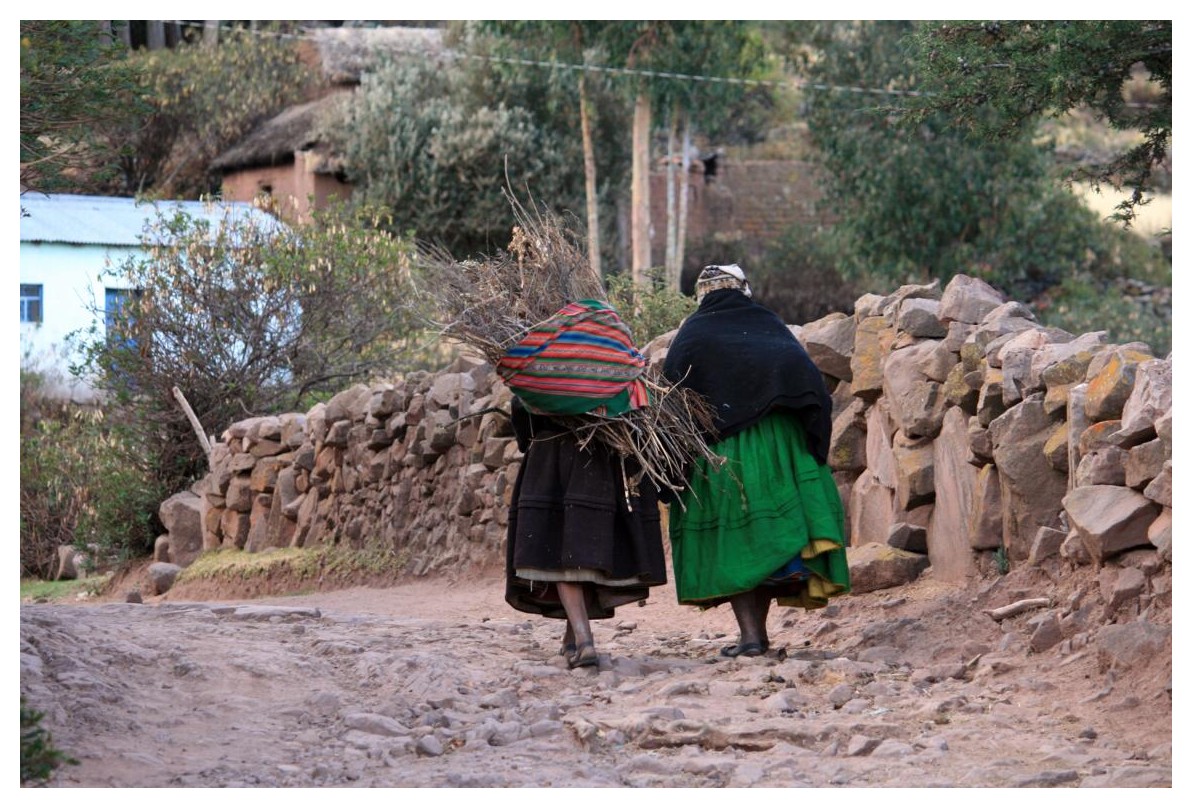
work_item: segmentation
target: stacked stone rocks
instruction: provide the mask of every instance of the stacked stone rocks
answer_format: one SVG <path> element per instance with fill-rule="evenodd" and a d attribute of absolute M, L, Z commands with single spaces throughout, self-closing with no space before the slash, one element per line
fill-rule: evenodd
<path fill-rule="evenodd" d="M 191 530 L 172 531 L 159 539 L 158 559 L 186 566 L 198 555 L 184 548 L 239 548 L 253 553 L 276 547 L 312 547 L 329 544 L 359 549 L 382 549 L 396 553 L 413 575 L 500 558 L 510 492 L 520 458 L 507 416 L 487 409 L 509 410 L 510 394 L 483 362 L 461 358 L 442 373 L 414 372 L 392 383 L 356 385 L 305 413 L 253 418 L 231 425 L 213 448 L 210 473 L 192 489 L 162 504 L 162 512 L 190 511 Z"/>
<path fill-rule="evenodd" d="M 830 462 L 848 512 L 854 590 L 888 586 L 931 565 L 935 578 L 958 581 L 976 573 L 1027 563 L 1060 573 L 1063 566 L 1097 565 L 1105 602 L 1115 609 L 1140 609 L 1155 596 L 1170 601 L 1171 490 L 1171 358 L 1156 358 L 1145 344 L 1110 345 L 1104 332 L 1076 335 L 1040 325 L 1027 307 L 1005 299 L 982 280 L 960 275 L 946 285 L 905 286 L 889 296 L 865 295 L 856 302 L 853 316 L 837 313 L 793 330 L 827 379 L 835 402 Z M 508 409 L 510 394 L 487 365 L 462 358 L 441 374 L 413 373 L 392 383 L 352 387 L 306 413 L 249 419 L 229 426 L 212 453 L 212 472 L 194 488 L 163 503 L 161 514 L 169 532 L 159 540 L 158 561 L 187 566 L 201 550 L 232 546 L 250 551 L 331 544 L 395 551 L 416 575 L 464 564 L 500 561 L 509 496 L 520 458 L 507 418 L 486 408 Z M 662 361 L 671 334 L 645 347 L 651 361 Z"/>
<path fill-rule="evenodd" d="M 1103 331 L 1078 336 L 1040 325 L 1027 307 L 1008 301 L 979 279 L 957 275 L 941 293 L 938 285 L 906 286 L 889 296 L 866 295 L 857 301 L 853 317 L 835 313 L 795 331 L 834 388 L 834 423 L 830 462 L 847 505 L 852 546 L 875 544 L 926 553 L 936 576 L 956 580 L 998 563 L 1123 565 L 1147 575 L 1121 574 L 1130 586 L 1109 599 L 1123 603 L 1135 596 L 1170 595 L 1171 491 L 1171 358 L 1157 359 L 1146 344 L 1110 345 Z"/>

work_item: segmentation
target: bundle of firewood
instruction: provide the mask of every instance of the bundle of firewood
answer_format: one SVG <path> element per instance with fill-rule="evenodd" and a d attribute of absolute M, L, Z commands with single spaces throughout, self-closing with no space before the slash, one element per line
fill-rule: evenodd
<path fill-rule="evenodd" d="M 420 278 L 437 314 L 435 324 L 443 336 L 474 348 L 494 365 L 534 327 L 554 316 L 567 303 L 585 299 L 607 300 L 607 293 L 581 245 L 583 241 L 553 213 L 527 208 L 509 196 L 517 224 L 508 251 L 482 260 L 455 261 L 446 250 L 425 245 L 419 251 Z M 551 416 L 584 442 L 600 439 L 623 457 L 636 459 L 642 472 L 661 489 L 680 490 L 693 461 L 702 457 L 718 465 L 724 460 L 710 449 L 706 438 L 714 434 L 714 411 L 704 399 L 687 388 L 673 386 L 655 366 L 647 366 L 642 376 L 650 395 L 650 405 L 613 418 L 594 415 Z"/>

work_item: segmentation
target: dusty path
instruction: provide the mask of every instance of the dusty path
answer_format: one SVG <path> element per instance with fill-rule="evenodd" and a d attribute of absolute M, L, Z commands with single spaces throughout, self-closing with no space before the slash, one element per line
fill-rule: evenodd
<path fill-rule="evenodd" d="M 1170 658 L 1123 678 L 1100 670 L 1094 652 L 1029 654 L 1023 618 L 996 623 L 978 609 L 1015 599 L 1005 579 L 969 593 L 922 581 L 909 587 L 843 599 L 832 609 L 811 613 L 775 609 L 769 624 L 776 651 L 760 659 L 722 660 L 716 655 L 735 625 L 727 607 L 705 612 L 675 605 L 672 589 L 597 625 L 601 669 L 568 671 L 557 653 L 560 624 L 515 613 L 504 604 L 499 579 L 452 584 L 425 581 L 394 587 L 235 602 L 185 601 L 181 592 L 147 604 L 21 605 L 21 691 L 41 711 L 57 745 L 80 761 L 63 769 L 51 785 L 62 787 L 725 786 L 1060 786 L 1169 786 L 1172 780 Z"/>

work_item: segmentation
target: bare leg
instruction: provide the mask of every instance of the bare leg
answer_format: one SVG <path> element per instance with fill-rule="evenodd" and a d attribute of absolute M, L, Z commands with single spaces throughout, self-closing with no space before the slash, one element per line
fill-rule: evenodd
<path fill-rule="evenodd" d="M 751 590 L 732 597 L 730 603 L 738 623 L 740 634 L 738 644 L 726 647 L 720 653 L 725 656 L 734 657 L 742 655 L 749 656 L 759 656 L 768 649 L 768 640 L 765 623 L 769 607 L 769 597 L 763 597 L 757 590 Z"/>
<path fill-rule="evenodd" d="M 770 607 L 773 599 L 760 588 L 754 590 L 756 601 L 756 608 L 760 640 L 763 650 L 768 650 L 769 646 L 767 623 Z"/>
<path fill-rule="evenodd" d="M 566 612 L 576 646 L 576 653 L 568 658 L 570 668 L 597 665 L 598 658 L 594 646 L 594 641 L 587 612 L 583 584 L 568 582 L 560 582 L 556 584 L 559 598 Z"/>
<path fill-rule="evenodd" d="M 574 654 L 576 650 L 576 646 L 575 635 L 570 620 L 565 621 L 566 626 L 564 634 L 561 642 L 560 655 L 565 656 L 569 656 Z"/>

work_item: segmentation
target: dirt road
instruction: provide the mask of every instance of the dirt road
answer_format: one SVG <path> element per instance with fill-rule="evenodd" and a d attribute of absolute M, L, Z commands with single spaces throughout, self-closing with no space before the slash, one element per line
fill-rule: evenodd
<path fill-rule="evenodd" d="M 504 603 L 498 577 L 451 583 L 424 580 L 395 587 L 231 602 L 199 601 L 182 590 L 147 603 L 22 604 L 21 610 L 21 690 L 45 716 L 55 743 L 80 762 L 60 769 L 52 787 L 726 786 L 811 787 L 957 786 L 980 787 L 1168 786 L 1172 783 L 1171 654 L 1125 673 L 1103 669 L 1093 648 L 1032 654 L 1025 616 L 997 622 L 981 611 L 1019 598 L 1036 584 L 1006 577 L 963 591 L 923 580 L 907 587 L 845 598 L 819 613 L 774 609 L 769 622 L 774 647 L 765 658 L 727 660 L 717 650 L 735 637 L 728 607 L 704 612 L 676 605 L 671 588 L 596 625 L 601 667 L 569 671 L 557 653 L 561 624 L 513 612 Z"/>

